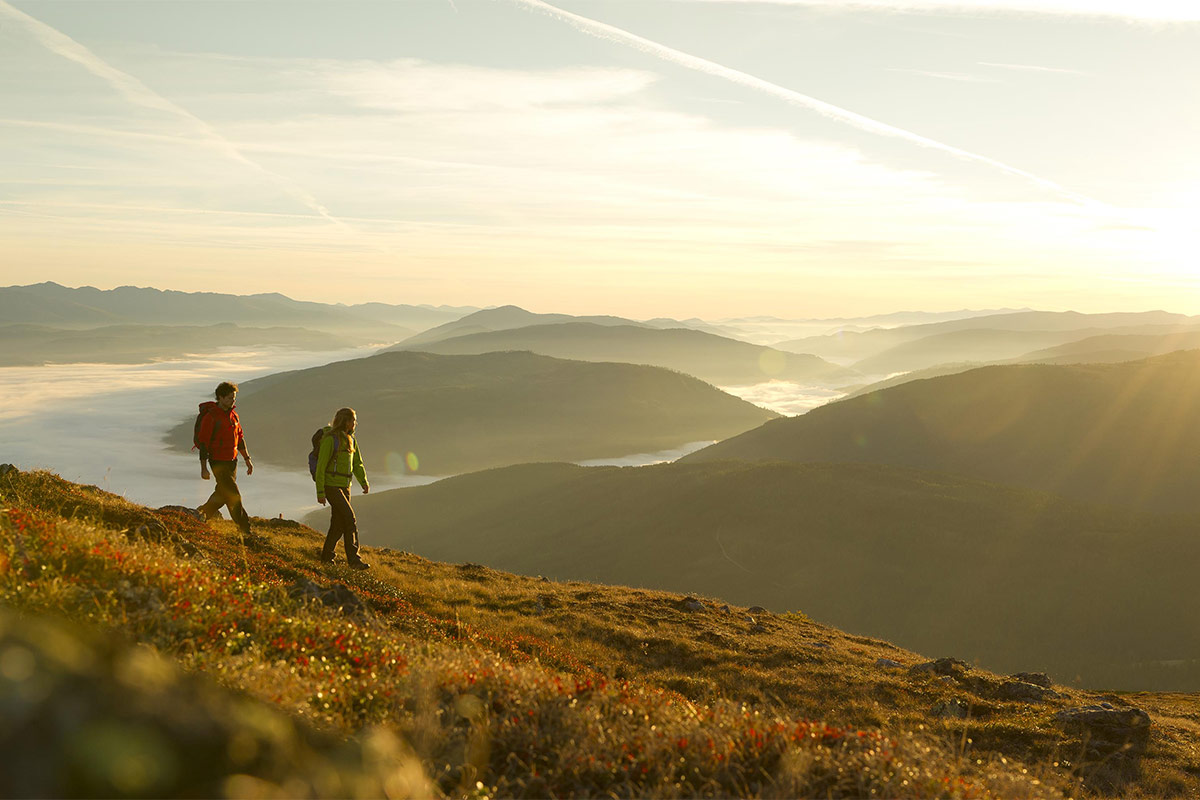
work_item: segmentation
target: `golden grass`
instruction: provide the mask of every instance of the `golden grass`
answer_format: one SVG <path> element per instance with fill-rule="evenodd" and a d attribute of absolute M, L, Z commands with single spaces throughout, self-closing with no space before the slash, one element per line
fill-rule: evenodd
<path fill-rule="evenodd" d="M 772 615 L 667 593 L 516 576 L 473 565 L 439 564 L 399 551 L 372 551 L 370 573 L 320 565 L 314 557 L 323 535 L 297 523 L 258 520 L 266 543 L 246 545 L 230 523 L 205 525 L 180 512 L 156 512 L 42 472 L 1 477 L 0 602 L 17 608 L 55 612 L 128 636 L 320 726 L 351 735 L 367 726 L 385 726 L 410 742 L 439 791 L 449 796 L 745 796 L 1024 797 L 1087 793 L 1158 796 L 1197 794 L 1194 697 L 1143 694 L 1131 699 L 1157 719 L 1144 752 L 1080 761 L 1081 741 L 1051 723 L 1055 710 L 1100 701 L 1101 695 L 1058 688 L 1065 697 L 1035 704 L 996 700 L 1000 677 L 976 669 L 950 679 L 875 666 L 880 657 L 911 665 L 927 659 L 888 644 L 813 623 L 800 614 Z M 348 585 L 370 609 L 352 616 L 288 592 L 298 580 Z M 959 698 L 972 709 L 967 720 L 938 719 L 929 713 L 935 703 Z"/>

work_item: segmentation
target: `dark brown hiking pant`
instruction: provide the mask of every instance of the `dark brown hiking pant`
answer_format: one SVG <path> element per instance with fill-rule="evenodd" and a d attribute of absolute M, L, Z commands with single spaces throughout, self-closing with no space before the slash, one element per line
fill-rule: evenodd
<path fill-rule="evenodd" d="M 344 538 L 344 546 L 347 562 L 352 564 L 360 561 L 358 535 L 356 517 L 350 503 L 350 487 L 341 488 L 327 486 L 325 490 L 327 500 L 331 510 L 331 520 L 329 529 L 323 548 L 323 558 L 328 559 L 333 558 L 338 540 Z"/>
<path fill-rule="evenodd" d="M 227 506 L 231 518 L 245 534 L 250 534 L 250 523 L 248 514 L 243 507 L 242 500 L 236 481 L 237 461 L 210 461 L 211 472 L 216 483 L 216 488 L 205 504 L 198 509 L 208 518 L 215 517 L 222 506 Z"/>

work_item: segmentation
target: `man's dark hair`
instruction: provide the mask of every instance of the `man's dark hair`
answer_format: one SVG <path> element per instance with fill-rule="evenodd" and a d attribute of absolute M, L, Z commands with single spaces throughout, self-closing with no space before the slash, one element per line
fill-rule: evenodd
<path fill-rule="evenodd" d="M 238 391 L 238 387 L 237 384 L 230 382 L 221 382 L 216 388 L 214 395 L 218 399 Z"/>

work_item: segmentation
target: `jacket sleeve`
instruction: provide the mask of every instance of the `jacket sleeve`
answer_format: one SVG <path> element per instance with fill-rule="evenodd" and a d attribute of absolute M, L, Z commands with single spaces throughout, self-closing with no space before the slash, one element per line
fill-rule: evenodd
<path fill-rule="evenodd" d="M 365 489 L 369 488 L 369 484 L 366 477 L 365 468 L 357 441 L 355 439 L 352 466 L 352 471 L 361 486 Z"/>
<path fill-rule="evenodd" d="M 239 421 L 236 433 L 236 439 L 235 446 L 236 450 L 242 453 L 245 457 L 249 457 L 248 449 L 245 442 L 244 432 Z"/>
<path fill-rule="evenodd" d="M 207 462 L 211 457 L 211 453 L 209 449 L 209 444 L 213 438 L 215 420 L 212 413 L 206 412 L 202 418 L 197 436 L 198 440 L 199 458 L 202 463 Z"/>
<path fill-rule="evenodd" d="M 318 500 L 325 498 L 325 481 L 326 471 L 330 459 L 332 455 L 333 445 L 333 435 L 325 435 L 321 442 L 317 462 L 315 475 L 317 496 Z"/>

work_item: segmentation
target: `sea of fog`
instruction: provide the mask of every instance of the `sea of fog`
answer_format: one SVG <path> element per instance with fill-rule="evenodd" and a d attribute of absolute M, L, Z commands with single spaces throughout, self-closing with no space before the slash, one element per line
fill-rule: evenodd
<path fill-rule="evenodd" d="M 151 507 L 170 505 L 198 506 L 211 494 L 213 483 L 200 478 L 197 456 L 168 449 L 163 435 L 181 421 L 192 419 L 198 403 L 211 397 L 212 388 L 222 380 L 244 381 L 278 372 L 370 355 L 374 348 L 315 353 L 282 348 L 265 348 L 252 351 L 226 350 L 212 355 L 140 365 L 80 364 L 0 368 L 0 463 L 12 463 L 22 470 L 48 469 L 71 481 L 95 485 Z M 311 479 L 299 455 L 296 471 L 263 464 L 250 477 L 239 471 L 239 483 L 251 515 L 297 519 L 316 508 Z M 726 391 L 784 414 L 799 414 L 841 395 L 837 392 L 779 381 L 752 386 L 726 387 Z M 585 465 L 633 466 L 673 461 L 712 442 L 695 442 L 673 450 L 580 462 Z M 435 478 L 389 473 L 384 462 L 372 462 L 367 445 L 368 465 L 373 491 L 431 483 Z M 253 420 L 244 420 L 253 452 Z"/>

